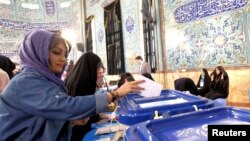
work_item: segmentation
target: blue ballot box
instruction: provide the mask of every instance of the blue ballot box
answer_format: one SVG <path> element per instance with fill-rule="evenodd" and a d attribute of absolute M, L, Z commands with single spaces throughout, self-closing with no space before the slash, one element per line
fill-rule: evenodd
<path fill-rule="evenodd" d="M 118 119 L 120 123 L 127 125 L 131 125 L 148 120 L 153 119 L 155 115 L 155 111 L 157 111 L 159 115 L 159 116 L 163 116 L 165 117 L 188 112 L 194 111 L 199 109 L 203 109 L 210 108 L 214 106 L 213 101 L 203 98 L 189 94 L 174 90 L 163 90 L 160 96 L 156 97 L 143 97 L 138 94 L 131 94 L 124 97 L 119 100 L 119 106 L 120 106 L 117 111 Z"/>
<path fill-rule="evenodd" d="M 167 141 L 186 140 L 199 141 L 208 141 L 208 133 L 209 128 L 208 125 L 215 125 L 219 126 L 228 125 L 237 125 L 241 126 L 246 125 L 250 125 L 250 111 L 248 110 L 231 107 L 217 107 L 215 108 L 211 108 L 195 112 L 186 113 L 186 114 L 172 116 L 172 117 L 154 120 L 151 120 L 134 125 L 127 129 L 124 136 L 124 141 L 134 141 L 132 140 L 141 141 L 158 141 L 162 140 Z"/>

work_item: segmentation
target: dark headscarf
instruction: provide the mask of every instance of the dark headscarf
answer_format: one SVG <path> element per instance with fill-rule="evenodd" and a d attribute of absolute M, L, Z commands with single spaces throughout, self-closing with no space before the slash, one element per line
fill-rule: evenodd
<path fill-rule="evenodd" d="M 210 85 L 211 79 L 207 70 L 208 69 L 202 68 L 202 70 L 204 74 L 204 76 L 202 76 L 202 73 L 199 77 L 199 81 L 198 79 L 197 87 L 200 87 L 200 82 L 202 77 L 204 77 L 204 84 L 208 85 L 206 86 L 202 86 L 205 87 L 210 87 Z"/>
<path fill-rule="evenodd" d="M 126 81 L 127 79 L 128 82 L 133 81 L 135 80 L 131 73 L 127 72 L 128 73 L 121 73 L 120 75 L 120 79 L 118 81 L 117 86 L 118 88 L 122 86 Z"/>
<path fill-rule="evenodd" d="M 193 80 L 189 78 L 178 78 L 180 79 L 176 79 L 174 82 L 175 90 L 184 91 L 189 91 L 191 94 L 198 95 L 198 90 Z"/>
<path fill-rule="evenodd" d="M 216 82 L 220 80 L 223 74 L 224 79 L 228 79 L 228 75 L 224 68 L 221 66 L 219 66 L 215 67 L 221 72 L 218 74 L 216 74 L 216 69 L 211 73 L 211 78 L 213 75 L 214 80 L 213 78 L 213 81 L 217 81 Z"/>
<path fill-rule="evenodd" d="M 27 68 L 25 67 L 34 69 L 40 73 L 44 76 L 49 80 L 54 82 L 55 83 L 63 89 L 66 90 L 65 86 L 62 80 L 61 79 L 61 72 L 60 74 L 56 74 L 52 72 L 49 68 L 49 52 L 51 44 L 51 43 L 55 37 L 61 37 L 57 34 L 48 31 L 42 30 L 33 30 L 26 35 L 20 50 L 20 56 L 21 62 L 20 60 L 21 67 L 22 69 Z"/>
<path fill-rule="evenodd" d="M 227 98 L 229 93 L 229 77 L 227 73 L 223 67 L 221 66 L 217 66 L 216 68 L 221 72 L 218 74 L 216 74 L 216 69 L 211 73 L 211 77 L 213 77 L 213 80 L 211 82 L 211 91 L 204 96 L 210 99 L 214 99 L 212 100 L 219 98 Z"/>
<path fill-rule="evenodd" d="M 201 74 L 197 83 L 197 87 L 199 87 L 198 92 L 199 90 L 199 95 L 203 96 L 207 93 L 209 92 L 211 83 L 211 79 L 208 73 L 207 69 L 203 68 L 202 69 L 202 70 L 204 74 L 204 76 L 201 75 L 203 74 Z M 203 86 L 200 85 L 200 83 L 202 80 L 203 78 Z"/>
<path fill-rule="evenodd" d="M 13 70 L 15 69 L 15 65 L 8 57 L 1 55 L 0 56 L 0 68 L 8 74 L 10 80 L 13 76 Z"/>
<path fill-rule="evenodd" d="M 204 73 L 205 78 L 207 76 L 209 76 L 207 69 L 203 68 L 202 69 L 202 70 Z"/>
<path fill-rule="evenodd" d="M 69 74 L 67 78 L 65 80 L 65 84 L 69 91 L 69 94 L 72 96 L 81 96 L 94 94 L 96 90 L 96 86 L 97 74 L 98 66 L 100 66 L 101 60 L 97 55 L 91 52 L 89 52 L 82 55 L 77 62 L 75 66 Z"/>
<path fill-rule="evenodd" d="M 150 79 L 150 80 L 154 81 L 154 79 L 150 73 L 145 72 L 145 73 L 142 74 L 142 76 L 143 76 Z"/>

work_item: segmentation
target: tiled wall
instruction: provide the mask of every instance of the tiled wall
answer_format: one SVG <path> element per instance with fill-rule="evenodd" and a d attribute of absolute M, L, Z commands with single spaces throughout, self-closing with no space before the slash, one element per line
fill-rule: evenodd
<path fill-rule="evenodd" d="M 123 20 L 122 24 L 124 41 L 124 45 L 126 65 L 126 70 L 129 72 L 137 72 L 136 68 L 135 59 L 136 56 L 141 55 L 141 49 L 142 49 L 140 45 L 140 36 L 139 17 L 139 1 L 132 0 L 128 0 L 126 1 L 120 0 L 121 4 L 122 20 Z"/>
<path fill-rule="evenodd" d="M 200 68 L 204 67 L 209 68 L 210 72 L 218 65 L 224 66 L 229 75 L 230 83 L 230 93 L 228 99 L 229 102 L 241 103 L 249 105 L 248 91 L 250 88 L 249 84 L 250 80 L 249 75 L 250 53 L 249 34 L 250 27 L 249 20 L 250 13 L 249 2 L 244 0 L 221 1 L 211 0 L 165 0 L 163 1 L 164 29 L 164 33 L 165 39 L 164 43 L 166 51 L 166 56 L 167 70 L 186 70 L 181 73 L 165 73 L 165 84 L 166 88 L 174 88 L 173 83 L 177 77 L 190 77 L 197 83 Z"/>
<path fill-rule="evenodd" d="M 101 2 L 103 1 L 97 0 L 87 0 L 85 1 L 86 9 L 86 13 L 85 17 L 88 17 L 92 15 L 94 16 L 94 30 L 91 31 L 96 33 L 92 34 L 96 36 L 95 38 L 94 36 L 95 41 L 93 41 L 96 45 L 96 51 L 95 51 L 102 60 L 104 65 L 107 66 L 106 48 L 106 41 L 104 23 L 104 11 L 102 7 L 101 6 Z"/>
<path fill-rule="evenodd" d="M 139 26 L 139 16 L 138 1 L 132 0 L 120 0 L 121 11 L 122 29 L 124 50 L 125 52 L 125 67 L 127 72 L 136 72 L 135 60 L 134 59 L 136 56 L 141 54 Z M 102 59 L 105 65 L 107 64 L 106 59 L 107 61 L 106 54 L 106 43 L 105 38 L 104 17 L 104 10 L 102 7 L 104 0 L 87 0 L 86 3 L 86 17 L 90 17 L 88 16 L 93 15 L 95 16 L 94 22 L 95 28 L 96 41 L 95 39 L 96 45 L 96 52 Z"/>
<path fill-rule="evenodd" d="M 165 43 L 167 60 L 167 66 L 168 70 L 173 70 L 182 68 L 191 69 L 202 67 L 212 68 L 217 65 L 220 64 L 224 66 L 245 66 L 250 64 L 249 55 L 249 17 L 250 13 L 248 12 L 249 6 L 245 0 L 222 1 L 212 0 L 205 0 L 201 1 L 195 0 L 175 0 L 177 1 L 169 0 L 164 0 L 163 5 L 164 13 Z"/>
<path fill-rule="evenodd" d="M 0 53 L 9 56 L 14 62 L 19 62 L 18 51 L 21 43 L 27 30 L 30 30 L 35 28 L 54 29 L 63 29 L 72 30 L 76 36 L 75 42 L 82 42 L 81 11 L 81 1 L 77 0 L 5 0 L 0 3 L 0 39 L 1 37 L 0 46 Z"/>

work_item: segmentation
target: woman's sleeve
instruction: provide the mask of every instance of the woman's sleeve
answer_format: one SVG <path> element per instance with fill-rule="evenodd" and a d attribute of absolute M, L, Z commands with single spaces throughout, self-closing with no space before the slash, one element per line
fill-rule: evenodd
<path fill-rule="evenodd" d="M 21 88 L 20 85 L 14 86 L 17 90 L 13 91 L 14 97 L 8 96 L 6 100 L 11 99 L 13 105 L 17 108 L 24 112 L 50 119 L 69 120 L 80 119 L 88 117 L 98 113 L 107 111 L 107 94 L 103 94 L 98 93 L 94 95 L 74 97 L 69 96 L 61 89 L 55 84 L 48 81 L 40 82 L 42 81 L 27 81 L 25 86 L 23 84 Z"/>
<path fill-rule="evenodd" d="M 205 85 L 204 83 L 205 88 L 208 88 L 208 90 L 211 86 L 211 79 L 208 75 L 205 80 Z"/>
<path fill-rule="evenodd" d="M 227 94 L 229 89 L 229 79 L 227 75 L 225 78 L 224 76 L 224 78 L 220 80 L 219 86 L 219 90 L 218 88 L 219 92 Z"/>

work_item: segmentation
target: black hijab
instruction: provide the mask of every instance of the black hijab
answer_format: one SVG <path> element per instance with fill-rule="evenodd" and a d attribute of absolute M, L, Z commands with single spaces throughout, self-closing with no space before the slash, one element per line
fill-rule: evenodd
<path fill-rule="evenodd" d="M 223 79 L 227 79 L 226 80 L 228 79 L 228 75 L 224 68 L 221 66 L 217 66 L 216 68 L 221 72 L 218 74 L 216 73 L 216 69 L 211 73 L 212 74 L 210 75 L 214 77 L 213 81 L 218 82 L 221 78 L 223 74 Z"/>
<path fill-rule="evenodd" d="M 209 77 L 209 75 L 207 69 L 203 68 L 202 69 L 204 73 L 205 78 L 208 77 Z"/>
<path fill-rule="evenodd" d="M 176 79 L 174 82 L 175 90 L 184 91 L 189 91 L 191 94 L 198 95 L 198 90 L 195 84 L 192 79 L 188 78 L 178 78 L 180 79 Z"/>
<path fill-rule="evenodd" d="M 12 78 L 14 74 L 13 73 L 14 68 L 15 70 L 15 65 L 8 57 L 1 55 L 0 56 L 0 68 L 6 72 L 8 75 L 10 80 Z"/>
<path fill-rule="evenodd" d="M 89 52 L 82 55 L 77 62 L 75 66 L 69 74 L 65 80 L 65 84 L 68 89 L 69 93 L 69 95 L 74 96 L 78 96 L 91 95 L 95 93 L 96 89 L 97 71 L 99 65 L 100 67 L 101 60 L 97 55 L 91 52 Z"/>
<path fill-rule="evenodd" d="M 130 81 L 134 81 L 135 80 L 131 73 L 127 72 L 128 73 L 121 73 L 120 75 L 120 79 L 119 79 L 117 84 L 118 88 L 122 86 L 125 82 L 126 80 L 130 82 Z"/>
<path fill-rule="evenodd" d="M 209 88 L 210 87 L 211 79 L 207 70 L 208 69 L 202 68 L 202 70 L 204 73 L 204 86 L 203 87 Z M 202 76 L 202 74 L 201 74 L 198 81 L 197 86 L 198 87 L 200 87 L 200 83 Z"/>

